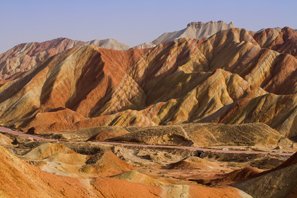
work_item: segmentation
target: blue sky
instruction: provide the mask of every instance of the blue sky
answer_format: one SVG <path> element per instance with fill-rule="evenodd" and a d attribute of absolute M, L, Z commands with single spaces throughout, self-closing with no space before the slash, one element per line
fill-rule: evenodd
<path fill-rule="evenodd" d="M 197 21 L 223 20 L 227 22 L 233 21 L 235 26 L 255 30 L 268 27 L 280 27 L 289 26 L 297 29 L 297 1 L 293 0 L 206 0 L 105 0 L 0 0 L 0 19 L 1 23 L 0 38 L 0 53 L 20 43 L 34 41 L 42 41 L 60 37 L 66 37 L 81 40 L 86 40 L 110 38 L 114 38 L 129 45 L 135 45 L 147 41 L 151 41 L 163 32 L 178 30 L 184 28 L 188 22 Z"/>

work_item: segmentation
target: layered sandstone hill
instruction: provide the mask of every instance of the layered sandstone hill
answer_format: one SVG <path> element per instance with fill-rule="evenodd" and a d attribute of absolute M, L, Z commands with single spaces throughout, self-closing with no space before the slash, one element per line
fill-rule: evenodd
<path fill-rule="evenodd" d="M 83 42 L 68 39 L 64 38 L 60 38 L 40 43 L 36 42 L 30 43 L 26 43 L 18 45 L 4 53 L 0 54 L 0 79 L 4 80 L 7 79 L 15 78 L 19 75 L 33 68 L 42 63 L 42 62 L 55 55 L 82 43 Z"/>
<path fill-rule="evenodd" d="M 281 29 L 279 28 L 271 28 L 262 30 L 258 32 L 254 35 L 254 37 L 259 44 L 263 47 L 275 50 L 281 53 L 287 53 L 291 54 L 296 57 L 297 55 L 297 31 L 288 27 L 286 27 Z"/>
<path fill-rule="evenodd" d="M 31 70 L 55 55 L 77 46 L 82 46 L 86 44 L 91 44 L 103 48 L 119 50 L 125 50 L 129 48 L 128 46 L 119 42 L 114 39 L 94 40 L 88 42 L 78 41 L 73 40 L 65 38 L 60 38 L 56 39 L 43 42 L 38 42 L 26 43 L 20 44 L 9 50 L 1 54 L 0 55 L 0 85 L 4 83 L 5 80 L 9 80 L 14 79 L 20 76 L 25 72 Z"/>
<path fill-rule="evenodd" d="M 27 72 L 21 77 L 3 84 L 0 88 L 0 124 L 7 126 L 11 126 L 27 130 L 33 127 L 36 132 L 57 131 L 67 131 L 100 126 L 148 126 L 165 125 L 195 122 L 216 122 L 237 124 L 255 122 L 262 122 L 281 132 L 284 136 L 291 137 L 297 136 L 295 128 L 296 124 L 297 60 L 290 51 L 281 54 L 283 48 L 269 49 L 260 42 L 259 37 L 246 30 L 233 28 L 221 31 L 204 40 L 187 39 L 183 38 L 147 49 L 134 48 L 122 51 L 99 48 L 93 45 L 76 46 L 71 49 L 58 54 Z M 284 46 L 288 46 L 292 39 L 284 39 Z"/>

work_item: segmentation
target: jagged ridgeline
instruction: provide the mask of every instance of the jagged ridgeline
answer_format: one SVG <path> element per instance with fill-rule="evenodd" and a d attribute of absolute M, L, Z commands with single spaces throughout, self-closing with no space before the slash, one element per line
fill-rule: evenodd
<path fill-rule="evenodd" d="M 232 23 L 219 22 L 191 23 L 184 29 L 177 32 L 164 34 L 154 41 L 155 46 L 147 48 L 136 47 L 125 50 L 118 50 L 102 48 L 100 44 L 112 43 L 110 47 L 118 49 L 127 49 L 114 40 L 94 41 L 88 43 L 66 39 L 57 39 L 41 43 L 22 44 L 0 55 L 2 84 L 0 88 L 0 124 L 7 126 L 12 126 L 25 130 L 33 127 L 38 131 L 44 132 L 54 130 L 60 131 L 99 126 L 151 126 L 198 122 L 240 123 L 263 122 L 288 137 L 295 137 L 297 88 L 296 31 L 289 28 L 264 29 L 257 32 L 252 32 L 244 29 L 234 28 Z"/>

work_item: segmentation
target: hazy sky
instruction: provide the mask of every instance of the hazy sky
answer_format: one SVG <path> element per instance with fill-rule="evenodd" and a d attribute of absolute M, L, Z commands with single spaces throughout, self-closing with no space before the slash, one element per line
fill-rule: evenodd
<path fill-rule="evenodd" d="M 81 40 L 86 40 L 110 38 L 114 38 L 129 45 L 133 45 L 152 40 L 162 33 L 168 31 L 178 30 L 184 28 L 188 22 L 197 21 L 223 20 L 227 22 L 233 21 L 236 26 L 256 30 L 266 27 L 278 27 L 289 26 L 297 29 L 297 0 L 0 0 L 0 19 L 1 23 L 0 38 L 0 52 L 4 51 L 20 43 L 34 41 L 42 41 L 60 37 L 66 37 Z"/>

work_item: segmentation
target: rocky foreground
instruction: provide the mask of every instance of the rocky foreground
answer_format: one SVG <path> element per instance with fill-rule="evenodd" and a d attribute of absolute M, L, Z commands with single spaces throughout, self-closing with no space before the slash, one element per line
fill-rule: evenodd
<path fill-rule="evenodd" d="M 40 135 L 25 134 L 5 128 L 0 129 L 1 156 L 0 165 L 1 184 L 0 193 L 2 197 L 55 197 L 262 197 L 263 193 L 267 193 L 268 197 L 281 197 L 295 195 L 296 185 L 294 185 L 297 159 L 293 154 L 296 149 L 295 143 L 281 136 L 278 132 L 263 124 L 228 125 L 206 124 L 189 124 L 185 125 L 141 128 L 102 127 L 66 133 L 51 133 Z M 242 134 L 252 133 L 246 137 Z"/>
<path fill-rule="evenodd" d="M 64 38 L 40 43 L 21 44 L 0 55 L 0 131 L 0 197 L 76 197 L 238 197 L 293 197 L 297 194 L 296 172 L 297 157 L 293 154 L 297 151 L 296 139 L 297 135 L 297 32 L 289 27 L 264 29 L 256 32 L 235 28 L 233 24 L 221 22 L 191 23 L 183 30 L 164 34 L 153 41 L 131 48 L 114 40 L 96 40 L 88 42 L 76 41 Z"/>

